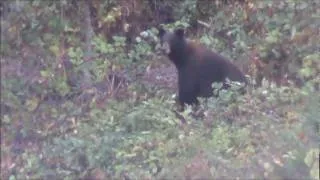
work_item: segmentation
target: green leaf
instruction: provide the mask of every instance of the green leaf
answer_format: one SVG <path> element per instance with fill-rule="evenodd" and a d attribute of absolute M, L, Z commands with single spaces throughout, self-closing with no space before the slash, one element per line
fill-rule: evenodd
<path fill-rule="evenodd" d="M 27 108 L 30 112 L 35 110 L 38 106 L 39 102 L 39 99 L 35 97 L 34 98 L 28 99 L 26 102 L 26 104 Z"/>
<path fill-rule="evenodd" d="M 49 77 L 49 71 L 47 70 L 41 70 L 40 73 L 41 76 L 44 77 Z"/>
<path fill-rule="evenodd" d="M 59 54 L 59 47 L 57 45 L 53 45 L 49 47 L 49 50 L 56 56 L 60 55 Z"/>
<path fill-rule="evenodd" d="M 319 153 L 319 149 L 311 149 L 307 154 L 304 160 L 304 161 L 309 167 L 313 167 L 312 166 L 315 161 L 317 161 L 317 160 Z"/>

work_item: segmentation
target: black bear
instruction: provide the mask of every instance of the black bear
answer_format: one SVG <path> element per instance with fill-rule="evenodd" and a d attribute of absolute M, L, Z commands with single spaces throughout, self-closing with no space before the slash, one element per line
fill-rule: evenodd
<path fill-rule="evenodd" d="M 223 82 L 224 84 L 223 88 L 229 88 L 225 82 L 227 77 L 232 81 L 238 81 L 247 84 L 245 76 L 238 68 L 227 59 L 203 46 L 187 39 L 184 34 L 184 30 L 179 28 L 172 32 L 167 31 L 160 27 L 158 36 L 160 40 L 161 50 L 165 50 L 165 52 L 176 67 L 178 72 L 178 100 L 180 105 L 189 104 L 189 105 L 198 104 L 197 97 L 208 97 L 213 96 L 212 82 Z"/>

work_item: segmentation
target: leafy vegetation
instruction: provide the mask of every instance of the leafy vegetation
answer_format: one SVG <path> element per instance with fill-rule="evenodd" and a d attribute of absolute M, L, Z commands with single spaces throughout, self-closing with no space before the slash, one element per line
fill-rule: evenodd
<path fill-rule="evenodd" d="M 213 1 L 191 0 L 170 1 L 154 0 L 146 1 L 142 0 L 48 1 L 37 0 L 27 1 L 6 1 L 1 3 L 1 179 L 185 179 L 225 179 L 229 178 L 250 179 L 262 178 L 271 179 L 319 179 L 320 67 L 319 42 L 320 36 L 319 29 L 320 5 L 318 1 L 277 0 Z M 237 83 L 231 82 L 231 90 L 219 92 L 219 98 L 200 99 L 200 107 L 188 107 L 182 112 L 178 112 L 175 101 L 176 83 L 175 71 L 171 63 L 157 53 L 156 26 L 163 24 L 170 29 L 181 27 L 186 28 L 189 36 L 231 59 L 246 73 L 251 83 L 245 96 L 237 93 Z M 218 88 L 222 84 L 212 84 Z"/>

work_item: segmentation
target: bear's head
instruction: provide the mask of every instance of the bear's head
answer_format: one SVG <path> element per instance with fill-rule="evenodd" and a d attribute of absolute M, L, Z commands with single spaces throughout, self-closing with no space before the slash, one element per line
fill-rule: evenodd
<path fill-rule="evenodd" d="M 184 30 L 180 28 L 177 29 L 172 32 L 164 30 L 165 29 L 161 28 L 157 30 L 159 31 L 158 36 L 158 37 L 160 40 L 160 50 L 166 54 L 166 55 L 170 55 L 172 53 L 176 53 L 182 51 L 186 44 L 186 39 L 184 35 Z"/>

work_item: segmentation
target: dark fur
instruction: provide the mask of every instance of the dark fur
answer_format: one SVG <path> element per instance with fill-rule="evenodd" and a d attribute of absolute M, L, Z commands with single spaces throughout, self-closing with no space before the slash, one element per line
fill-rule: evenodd
<path fill-rule="evenodd" d="M 246 79 L 243 73 L 227 59 L 203 46 L 190 41 L 185 38 L 183 29 L 177 29 L 173 32 L 168 32 L 163 29 L 159 29 L 159 37 L 161 42 L 161 46 L 163 49 L 165 44 L 169 45 L 166 50 L 169 58 L 176 66 L 178 73 L 179 101 L 181 105 L 185 104 L 198 104 L 197 97 L 208 97 L 213 96 L 212 82 L 225 82 L 226 78 L 228 78 L 233 81 L 244 82 L 246 83 Z M 227 89 L 227 86 L 223 87 Z"/>

